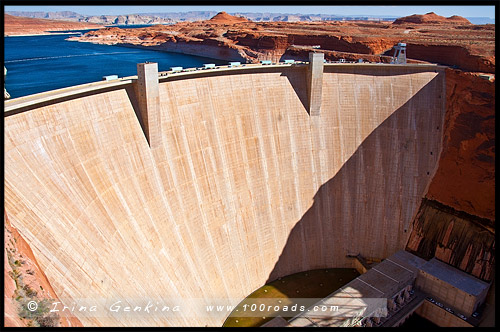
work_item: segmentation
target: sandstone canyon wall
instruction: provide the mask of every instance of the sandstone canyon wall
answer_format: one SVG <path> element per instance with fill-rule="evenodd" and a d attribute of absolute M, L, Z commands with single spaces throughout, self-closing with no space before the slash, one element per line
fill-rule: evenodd
<path fill-rule="evenodd" d="M 434 256 L 452 265 L 487 281 L 491 281 L 494 275 L 495 261 L 495 109 L 495 81 L 485 79 L 476 74 L 456 70 L 446 69 L 446 87 L 447 101 L 443 142 L 443 151 L 440 157 L 438 170 L 433 178 L 414 222 L 414 228 L 406 249 L 426 258 Z"/>

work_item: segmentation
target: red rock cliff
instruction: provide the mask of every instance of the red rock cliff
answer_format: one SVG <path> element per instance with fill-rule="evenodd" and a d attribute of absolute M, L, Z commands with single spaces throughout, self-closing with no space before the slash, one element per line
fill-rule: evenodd
<path fill-rule="evenodd" d="M 9 327 L 41 326 L 42 327 L 79 327 L 83 326 L 77 317 L 66 315 L 62 317 L 54 313 L 49 313 L 51 306 L 47 305 L 45 311 L 39 316 L 33 318 L 27 317 L 23 318 L 22 308 L 26 306 L 29 301 L 35 301 L 39 304 L 39 308 L 42 308 L 41 302 L 52 303 L 59 300 L 57 296 L 44 273 L 39 266 L 28 244 L 18 232 L 15 228 L 10 225 L 6 212 L 4 212 L 4 260 L 4 313 L 5 321 L 4 326 Z"/>
<path fill-rule="evenodd" d="M 457 210 L 462 211 L 483 218 L 495 220 L 495 82 L 482 78 L 478 75 L 457 70 L 446 70 L 447 109 L 444 128 L 443 149 L 439 163 L 439 167 L 432 181 L 427 194 L 427 198 L 438 201 Z"/>

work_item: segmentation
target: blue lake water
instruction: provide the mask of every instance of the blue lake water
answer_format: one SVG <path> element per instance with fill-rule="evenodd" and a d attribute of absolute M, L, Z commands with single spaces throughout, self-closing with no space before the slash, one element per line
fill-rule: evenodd
<path fill-rule="evenodd" d="M 157 62 L 159 71 L 165 71 L 174 66 L 181 66 L 185 68 L 201 66 L 205 63 L 226 64 L 226 61 L 174 53 L 140 49 L 118 46 L 100 45 L 64 40 L 73 35 L 42 35 L 36 36 L 4 37 L 4 62 L 7 69 L 7 75 L 5 79 L 5 86 L 12 98 L 24 96 L 70 86 L 98 81 L 107 75 L 116 75 L 120 77 L 136 75 L 136 65 L 145 61 Z"/>

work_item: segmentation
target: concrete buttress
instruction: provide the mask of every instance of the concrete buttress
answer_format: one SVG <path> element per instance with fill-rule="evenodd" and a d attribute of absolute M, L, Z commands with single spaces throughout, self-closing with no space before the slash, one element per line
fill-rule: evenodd
<path fill-rule="evenodd" d="M 322 90 L 324 59 L 324 53 L 309 53 L 308 84 L 308 92 L 309 114 L 312 116 L 316 116 L 320 115 L 322 94 Z"/>
<path fill-rule="evenodd" d="M 159 92 L 158 69 L 158 63 L 138 63 L 137 68 L 138 78 L 136 83 L 135 90 L 139 106 L 139 115 L 141 118 L 143 129 L 149 144 L 150 148 L 155 148 L 161 144 L 161 124 L 160 107 Z"/>

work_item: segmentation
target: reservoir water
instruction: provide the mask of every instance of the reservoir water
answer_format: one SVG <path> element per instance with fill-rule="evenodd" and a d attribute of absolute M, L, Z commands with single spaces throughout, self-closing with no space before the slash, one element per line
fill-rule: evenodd
<path fill-rule="evenodd" d="M 226 61 L 175 53 L 140 49 L 118 46 L 102 45 L 64 40 L 74 34 L 56 34 L 52 35 L 4 37 L 4 63 L 7 70 L 7 75 L 5 79 L 5 87 L 13 99 L 24 96 L 70 86 L 98 81 L 102 80 L 103 76 L 116 75 L 120 77 L 136 75 L 136 64 L 147 61 L 152 62 L 158 62 L 158 71 L 165 71 L 174 66 L 181 66 L 185 68 L 201 66 L 205 63 L 226 64 Z"/>

